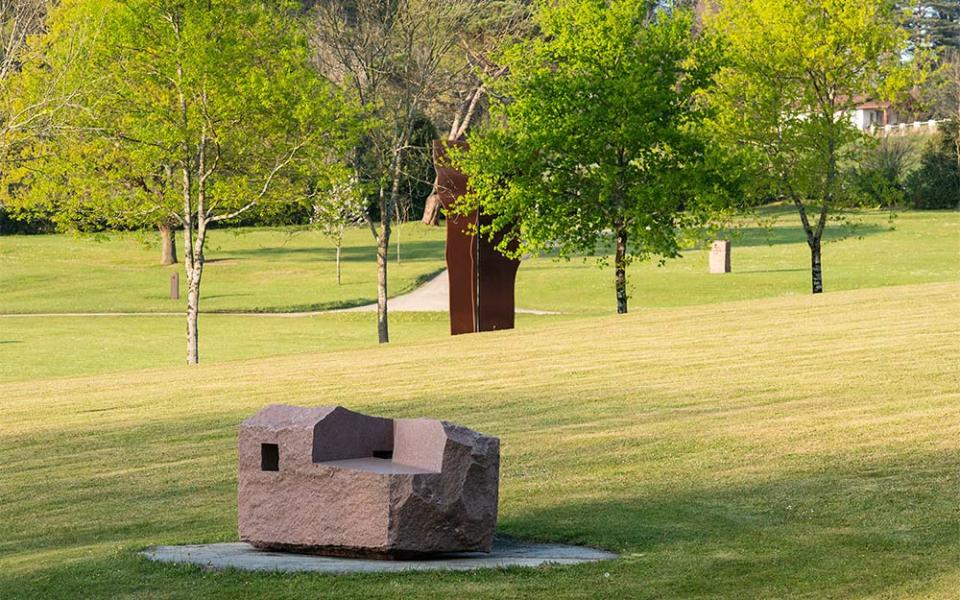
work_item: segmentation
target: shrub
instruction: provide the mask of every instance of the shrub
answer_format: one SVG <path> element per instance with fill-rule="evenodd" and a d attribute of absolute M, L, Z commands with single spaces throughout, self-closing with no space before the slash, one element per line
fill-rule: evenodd
<path fill-rule="evenodd" d="M 908 177 L 906 184 L 908 199 L 914 208 L 923 209 L 941 209 L 960 208 L 960 165 L 958 165 L 958 156 L 954 141 L 957 137 L 960 124 L 956 121 L 950 121 L 942 127 L 942 131 L 927 145 L 920 159 L 920 167 Z"/>
<path fill-rule="evenodd" d="M 906 198 L 906 184 L 913 161 L 914 153 L 914 146 L 911 140 L 902 138 L 885 138 L 860 148 L 852 165 L 847 172 L 849 190 L 859 202 L 872 206 L 887 208 L 899 207 Z"/>

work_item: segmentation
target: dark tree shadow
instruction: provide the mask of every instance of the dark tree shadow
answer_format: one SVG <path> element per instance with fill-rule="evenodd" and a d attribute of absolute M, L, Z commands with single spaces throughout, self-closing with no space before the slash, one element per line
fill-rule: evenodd
<path fill-rule="evenodd" d="M 204 295 L 202 299 L 207 300 L 222 298 L 243 297 L 248 297 L 254 295 L 250 293 L 232 293 L 230 294 L 222 294 Z"/>
<path fill-rule="evenodd" d="M 806 244 L 806 238 L 798 218 L 795 226 L 789 225 L 785 226 L 782 220 L 778 227 L 768 228 L 760 226 L 738 228 L 733 230 L 732 241 L 734 247 L 772 246 L 787 244 Z M 832 223 L 828 223 L 824 231 L 823 242 L 829 242 L 845 239 L 872 236 L 886 232 L 890 229 L 874 223 L 862 223 L 851 226 L 844 226 Z"/>
<path fill-rule="evenodd" d="M 798 272 L 809 272 L 809 269 L 798 268 L 796 269 L 769 269 L 765 270 L 761 269 L 757 270 L 737 270 L 738 273 L 743 274 L 783 273 Z"/>
<path fill-rule="evenodd" d="M 274 246 L 267 247 L 232 250 L 224 253 L 220 260 L 226 260 L 232 257 L 255 257 L 262 260 L 291 261 L 336 261 L 335 248 L 326 246 L 309 248 Z M 401 241 L 401 259 L 410 261 L 443 259 L 445 242 L 441 240 Z M 368 246 L 343 246 L 340 259 L 344 262 L 368 262 L 376 259 L 376 249 L 372 244 Z M 390 255 L 395 258 L 396 245 L 392 242 L 390 248 Z"/>
<path fill-rule="evenodd" d="M 642 571 L 665 586 L 650 593 L 651 597 L 831 597 L 870 596 L 896 588 L 917 586 L 955 570 L 960 551 L 960 489 L 954 481 L 960 469 L 960 455 L 943 453 L 905 456 L 902 460 L 864 460 L 752 484 L 731 484 L 692 490 L 643 493 L 644 481 L 636 481 L 637 492 L 606 501 L 567 501 L 550 510 L 527 510 L 517 505 L 499 522 L 503 532 L 515 537 L 591 545 L 642 557 Z"/>
<path fill-rule="evenodd" d="M 834 598 L 915 595 L 940 576 L 955 572 L 960 559 L 959 456 L 955 451 L 930 452 L 893 446 L 881 450 L 843 456 L 805 455 L 794 463 L 799 468 L 749 476 L 732 461 L 728 466 L 736 481 L 710 475 L 696 467 L 686 478 L 635 471 L 616 454 L 596 448 L 590 458 L 617 472 L 608 479 L 552 481 L 548 468 L 561 462 L 544 448 L 545 463 L 524 459 L 539 480 L 528 482 L 505 473 L 500 488 L 511 491 L 501 509 L 500 532 L 516 538 L 590 545 L 622 553 L 616 561 L 554 569 L 500 570 L 470 575 L 471 594 L 494 598 L 510 589 L 526 597 L 557 596 L 639 598 Z M 383 598 L 397 593 L 383 581 L 402 583 L 413 596 L 429 587 L 446 598 L 463 588 L 462 573 L 414 573 L 401 575 L 329 577 L 308 575 L 294 577 L 230 571 L 210 574 L 198 568 L 153 564 L 137 557 L 137 550 L 149 545 L 236 541 L 236 500 L 235 433 L 240 417 L 233 414 L 192 420 L 175 419 L 13 436 L 0 454 L 5 464 L 15 465 L 5 504 L 9 511 L 2 548 L 15 560 L 32 560 L 30 569 L 0 573 L 0 597 L 106 597 L 162 589 L 169 597 L 305 595 L 304 590 L 330 593 L 338 581 Z M 60 549 L 83 550 L 83 557 L 52 559 Z M 606 587 L 589 590 L 579 586 L 607 581 Z M 545 486 L 557 491 L 524 492 Z"/>
<path fill-rule="evenodd" d="M 798 220 L 795 226 L 779 226 L 770 228 L 759 226 L 738 228 L 717 237 L 731 240 L 733 248 L 772 246 L 792 244 L 806 245 L 806 238 Z M 890 228 L 872 223 L 863 223 L 851 228 L 829 223 L 824 231 L 823 242 L 828 243 L 846 239 L 867 237 L 887 232 Z M 612 256 L 614 250 L 613 239 L 608 237 L 601 242 L 592 253 L 578 253 L 571 256 L 572 259 L 584 258 L 588 259 Z M 709 241 L 704 239 L 680 250 L 681 255 L 687 252 L 709 249 Z M 558 252 L 544 253 L 543 257 L 558 258 Z"/>

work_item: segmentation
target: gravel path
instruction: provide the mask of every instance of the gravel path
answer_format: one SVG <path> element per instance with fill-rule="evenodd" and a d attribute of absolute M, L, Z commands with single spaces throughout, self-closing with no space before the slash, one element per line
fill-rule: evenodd
<path fill-rule="evenodd" d="M 390 299 L 388 304 L 389 312 L 447 312 L 449 308 L 449 282 L 448 271 L 444 270 L 435 277 L 416 289 L 406 294 Z M 367 305 L 337 310 L 333 312 L 374 312 L 378 309 L 376 303 Z M 517 308 L 515 313 L 543 315 L 556 314 L 555 312 Z"/>

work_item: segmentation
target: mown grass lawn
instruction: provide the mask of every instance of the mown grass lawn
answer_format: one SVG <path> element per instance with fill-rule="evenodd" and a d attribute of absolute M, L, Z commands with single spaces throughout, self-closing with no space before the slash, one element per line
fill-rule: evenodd
<path fill-rule="evenodd" d="M 654 261 L 634 264 L 627 272 L 631 309 L 695 305 L 743 299 L 810 294 L 810 255 L 796 212 L 787 207 L 773 207 L 762 212 L 762 226 L 750 221 L 740 221 L 741 227 L 733 232 L 732 273 L 717 276 L 708 273 L 708 250 L 685 250 L 682 258 L 668 261 L 661 267 Z M 898 213 L 892 220 L 888 212 L 863 210 L 850 215 L 851 228 L 828 225 L 823 248 L 823 277 L 826 292 L 918 283 L 960 280 L 960 211 L 919 211 Z M 519 271 L 517 301 L 520 306 L 580 314 L 610 314 L 616 311 L 612 268 L 600 269 L 593 258 L 557 262 L 543 258 L 524 262 Z"/>
<path fill-rule="evenodd" d="M 186 293 L 183 265 L 159 266 L 159 240 L 157 235 L 117 234 L 105 239 L 64 235 L 0 236 L 0 313 L 127 312 L 185 311 Z M 201 311 L 308 311 L 359 305 L 376 301 L 376 274 L 375 247 L 370 230 L 363 228 L 348 229 L 344 240 L 341 285 L 336 285 L 335 250 L 331 241 L 316 231 L 299 231 L 261 228 L 211 231 L 202 286 Z M 444 231 L 414 223 L 400 225 L 401 261 L 397 264 L 395 243 L 391 248 L 390 293 L 396 295 L 413 289 L 425 277 L 444 269 Z M 169 275 L 181 271 L 181 301 L 169 299 Z"/>
<path fill-rule="evenodd" d="M 186 359 L 185 326 L 184 317 L 177 315 L 151 316 L 31 317 L 0 317 L 0 382 L 115 372 L 134 369 L 183 365 Z M 377 347 L 376 313 L 350 312 L 301 316 L 204 314 L 200 320 L 200 359 L 204 364 L 249 358 L 334 351 Z M 394 345 L 404 346 L 449 335 L 449 323 L 446 313 L 395 313 L 390 314 L 390 330 Z M 562 316 L 517 315 L 518 327 L 525 329 L 540 327 L 548 322 L 570 319 Z"/>
<path fill-rule="evenodd" d="M 0 330 L 0 598 L 174 597 L 317 598 L 423 597 L 808 598 L 957 598 L 960 570 L 960 212 L 861 213 L 860 236 L 833 241 L 824 248 L 826 295 L 809 296 L 808 253 L 792 213 L 774 208 L 778 221 L 770 230 L 746 227 L 734 240 L 733 274 L 707 275 L 705 251 L 693 250 L 661 267 L 650 264 L 631 267 L 631 315 L 613 316 L 612 273 L 585 261 L 526 260 L 518 277 L 518 306 L 563 311 L 555 316 L 520 315 L 516 331 L 449 338 L 445 314 L 391 314 L 392 345 L 377 347 L 373 314 L 339 313 L 307 317 L 206 315 L 201 318 L 201 367 L 184 367 L 183 316 L 1 317 Z M 503 438 L 501 532 L 520 537 L 588 544 L 620 551 L 618 561 L 569 568 L 343 577 L 212 572 L 149 563 L 136 555 L 145 545 L 235 540 L 236 425 L 271 401 L 308 405 L 339 404 L 375 414 L 447 418 Z M 158 250 L 131 237 L 100 242 L 63 236 L 0 237 L 0 312 L 177 311 L 183 307 L 164 298 L 169 269 L 153 265 Z M 316 234 L 256 231 L 216 233 L 204 289 L 206 310 L 292 310 L 360 303 L 375 298 L 373 251 L 368 231 L 351 231 L 343 287 L 334 285 L 330 244 Z M 443 266 L 442 231 L 411 225 L 403 230 L 403 264 L 391 267 L 391 292 L 400 293 Z"/>
<path fill-rule="evenodd" d="M 303 311 L 376 302 L 375 248 L 368 229 L 350 229 L 345 244 L 343 285 L 336 286 L 332 243 L 317 232 L 290 233 L 277 228 L 213 231 L 203 283 L 202 311 Z M 185 303 L 168 300 L 169 273 L 180 267 L 159 267 L 157 240 L 129 235 L 103 240 L 58 236 L 0 236 L 0 313 L 182 311 Z M 631 266 L 628 276 L 632 308 L 679 306 L 808 293 L 810 288 L 809 253 L 795 212 L 784 206 L 763 210 L 764 227 L 743 219 L 733 235 L 733 273 L 721 276 L 707 274 L 707 250 L 691 249 L 662 266 L 652 261 Z M 858 225 L 853 231 L 828 226 L 823 258 L 825 291 L 960 280 L 960 213 L 953 211 L 919 211 L 899 213 L 893 220 L 885 211 L 858 211 L 850 219 Z M 523 261 L 517 280 L 517 306 L 581 315 L 611 314 L 616 311 L 612 269 L 600 269 L 592 256 L 559 262 L 548 257 Z M 391 246 L 390 295 L 402 294 L 444 267 L 444 230 L 409 222 L 401 227 L 401 263 L 395 263 L 395 246 Z"/>
<path fill-rule="evenodd" d="M 194 598 L 214 596 L 248 598 L 517 598 L 956 598 L 960 583 L 960 369 L 956 353 L 960 326 L 960 284 L 947 282 L 636 312 L 632 314 L 543 324 L 533 329 L 439 339 L 413 344 L 85 377 L 0 384 L 0 598 Z M 316 405 L 337 404 L 376 414 L 447 418 L 502 438 L 501 532 L 515 536 L 595 545 L 622 553 L 617 561 L 566 568 L 377 576 L 291 576 L 220 572 L 148 563 L 136 551 L 152 544 L 235 540 L 236 427 L 243 418 L 270 402 Z"/>
<path fill-rule="evenodd" d="M 181 304 L 162 298 L 169 269 L 154 265 L 157 250 L 129 237 L 100 242 L 63 236 L 0 236 L 0 313 L 126 310 L 181 311 Z M 374 250 L 367 230 L 351 230 L 343 287 L 335 285 L 330 243 L 315 233 L 290 234 L 280 230 L 216 231 L 201 305 L 207 310 L 291 310 L 361 303 L 375 300 Z M 185 360 L 184 316 L 173 315 L 76 318 L 0 317 L 0 381 L 112 372 L 133 368 L 179 365 Z M 654 307 L 696 305 L 775 296 L 806 296 L 809 290 L 808 251 L 792 212 L 776 207 L 764 215 L 777 218 L 770 229 L 745 226 L 734 235 L 733 274 L 708 275 L 706 251 L 692 250 L 660 267 L 655 264 L 637 264 L 630 268 L 631 312 L 642 312 Z M 859 234 L 827 243 L 824 251 L 826 291 L 960 280 L 960 212 L 906 212 L 891 220 L 887 213 L 864 211 L 857 216 Z M 200 355 L 204 362 L 377 346 L 375 320 L 370 314 L 333 314 L 293 318 L 204 314 L 200 320 Z M 598 268 L 594 258 L 564 262 L 543 258 L 525 261 L 518 274 L 518 306 L 557 311 L 562 315 L 517 317 L 520 328 L 537 328 L 549 322 L 611 314 L 615 308 L 612 270 Z M 442 231 L 407 223 L 401 235 L 402 266 L 390 265 L 392 293 L 400 293 L 443 266 Z M 445 315 L 391 313 L 391 340 L 404 345 L 444 337 L 448 331 Z"/>

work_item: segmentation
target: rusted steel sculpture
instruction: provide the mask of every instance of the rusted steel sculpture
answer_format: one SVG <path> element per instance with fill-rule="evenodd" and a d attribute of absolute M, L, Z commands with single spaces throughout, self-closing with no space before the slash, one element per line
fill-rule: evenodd
<path fill-rule="evenodd" d="M 467 192 L 467 177 L 451 165 L 447 151 L 447 145 L 467 149 L 465 142 L 434 141 L 433 155 L 437 176 L 436 192 L 447 214 L 446 260 L 449 278 L 450 321 L 452 335 L 513 328 L 515 324 L 515 279 L 520 261 L 506 257 L 495 248 L 502 241 L 502 233 L 491 239 L 470 233 L 471 226 L 478 228 L 490 224 L 493 217 L 474 211 L 467 215 L 454 215 L 449 212 L 452 205 Z"/>
<path fill-rule="evenodd" d="M 238 524 L 240 539 L 262 549 L 297 551 L 340 556 L 364 556 L 378 558 L 414 558 L 435 553 L 463 551 L 490 552 L 497 518 L 499 470 L 499 440 L 446 421 L 423 419 L 391 419 L 368 416 L 339 407 L 306 408 L 272 404 L 244 421 L 239 430 Z"/>

